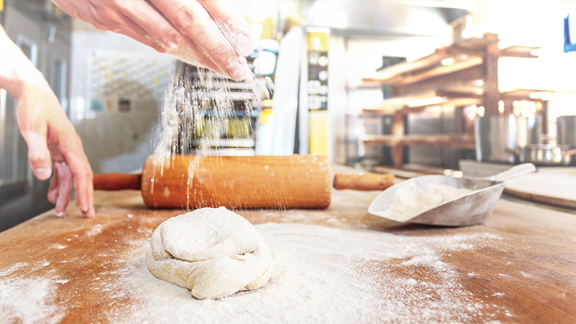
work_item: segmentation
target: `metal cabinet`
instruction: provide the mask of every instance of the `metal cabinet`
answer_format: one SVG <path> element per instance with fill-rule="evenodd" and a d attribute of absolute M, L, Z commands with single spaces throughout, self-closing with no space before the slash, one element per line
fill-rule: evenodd
<path fill-rule="evenodd" d="M 3 182 L 14 182 L 31 181 L 27 159 L 27 149 L 26 144 L 19 132 L 16 116 L 17 101 L 9 93 L 4 93 L 3 100 L 2 111 L 0 112 L 2 128 L 0 136 L 0 177 Z M 44 49 L 42 46 L 42 37 L 43 33 L 42 26 L 20 11 L 8 6 L 6 10 L 5 23 L 4 27 L 9 37 L 17 44 L 33 63 L 37 67 L 42 71 L 42 60 L 38 57 L 43 57 Z"/>
<path fill-rule="evenodd" d="M 7 0 L 5 4 L 1 22 L 9 37 L 17 44 L 33 63 L 44 75 L 66 112 L 68 112 L 69 92 L 69 71 L 71 52 L 71 19 L 67 17 L 55 17 L 49 10 L 53 9 L 50 2 L 19 0 Z M 19 131 L 16 116 L 17 101 L 5 91 L 1 89 L 0 94 L 0 230 L 6 229 L 51 207 L 46 198 L 46 193 L 49 185 L 48 181 L 40 182 L 34 178 L 29 166 L 27 146 Z"/>

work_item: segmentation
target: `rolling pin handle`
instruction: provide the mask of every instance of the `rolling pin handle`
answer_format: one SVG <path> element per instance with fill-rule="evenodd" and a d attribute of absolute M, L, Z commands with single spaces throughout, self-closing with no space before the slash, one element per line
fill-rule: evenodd
<path fill-rule="evenodd" d="M 93 178 L 94 190 L 104 190 L 108 191 L 125 190 L 141 190 L 141 184 L 142 174 L 131 174 L 109 173 L 106 174 L 95 174 Z"/>
<path fill-rule="evenodd" d="M 338 190 L 349 189 L 363 191 L 384 190 L 388 188 L 394 184 L 394 175 L 390 174 L 378 174 L 369 173 L 365 174 L 353 174 L 349 175 L 341 174 L 336 174 L 334 177 L 334 188 Z"/>

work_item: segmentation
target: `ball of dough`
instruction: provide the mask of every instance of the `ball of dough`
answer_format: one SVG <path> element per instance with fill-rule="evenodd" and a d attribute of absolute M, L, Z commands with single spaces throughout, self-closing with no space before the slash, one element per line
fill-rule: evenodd
<path fill-rule="evenodd" d="M 150 247 L 147 252 L 146 260 L 149 271 L 158 278 L 191 290 L 191 295 L 198 299 L 216 298 L 232 294 L 238 291 L 256 289 L 265 285 L 270 278 L 272 266 L 272 257 L 263 239 L 256 229 L 247 220 L 223 207 L 199 209 L 167 220 L 158 226 L 152 235 Z"/>

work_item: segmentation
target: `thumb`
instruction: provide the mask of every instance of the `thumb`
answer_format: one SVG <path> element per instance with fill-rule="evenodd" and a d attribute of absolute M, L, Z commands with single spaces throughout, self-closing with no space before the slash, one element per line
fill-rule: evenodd
<path fill-rule="evenodd" d="M 50 152 L 47 146 L 47 142 L 45 137 L 39 134 L 32 132 L 25 132 L 23 136 L 28 146 L 28 158 L 33 172 L 36 177 L 41 181 L 49 179 L 51 175 L 52 171 L 52 162 Z"/>

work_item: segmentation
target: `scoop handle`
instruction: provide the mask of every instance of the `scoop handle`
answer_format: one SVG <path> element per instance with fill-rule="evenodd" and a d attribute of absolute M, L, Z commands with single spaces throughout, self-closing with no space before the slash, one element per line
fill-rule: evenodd
<path fill-rule="evenodd" d="M 489 180 L 496 181 L 504 181 L 508 180 L 524 175 L 535 172 L 536 168 L 534 164 L 530 163 L 525 163 L 513 167 L 506 171 L 497 174 L 493 176 L 488 178 Z"/>

